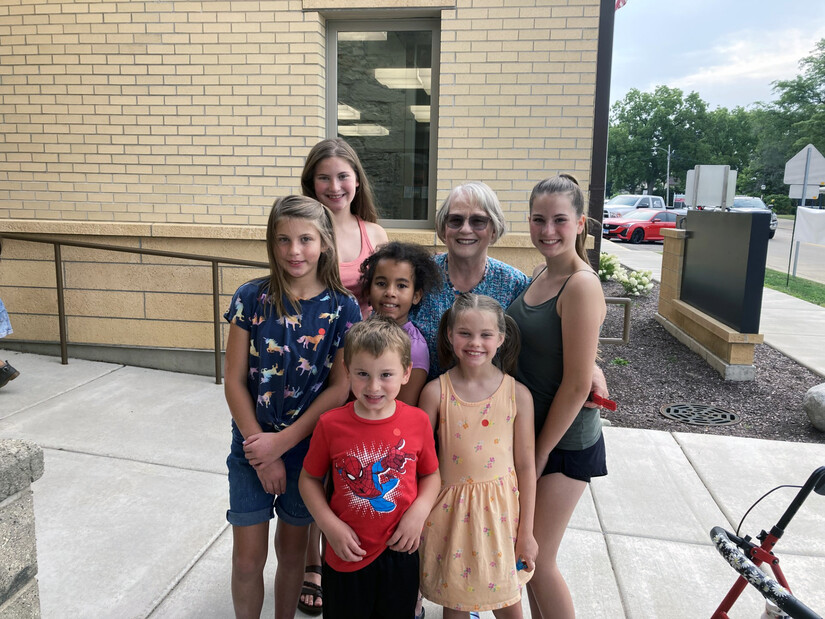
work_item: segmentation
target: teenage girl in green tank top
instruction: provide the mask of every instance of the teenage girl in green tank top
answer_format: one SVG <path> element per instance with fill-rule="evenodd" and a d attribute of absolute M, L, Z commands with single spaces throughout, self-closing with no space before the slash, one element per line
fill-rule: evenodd
<path fill-rule="evenodd" d="M 545 619 L 575 616 L 570 593 L 556 563 L 556 557 L 566 526 L 591 476 L 605 474 L 603 441 L 597 412 L 583 407 L 591 388 L 600 328 L 606 312 L 600 281 L 589 265 L 584 249 L 586 222 L 583 194 L 573 176 L 562 175 L 541 181 L 531 193 L 529 227 L 532 242 L 543 256 L 545 264 L 537 268 L 529 287 L 507 310 L 520 326 L 523 344 L 518 377 L 530 390 L 536 404 L 536 467 L 538 476 L 534 530 L 539 549 L 535 575 L 527 586 L 533 616 Z M 535 341 L 533 352 L 523 345 Z M 570 464 L 555 464 L 567 458 Z M 585 473 L 572 472 L 583 466 Z M 591 460 L 599 463 L 591 468 Z"/>

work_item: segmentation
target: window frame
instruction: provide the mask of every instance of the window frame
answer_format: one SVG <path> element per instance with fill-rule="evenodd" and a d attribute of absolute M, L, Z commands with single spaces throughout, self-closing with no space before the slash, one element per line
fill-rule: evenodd
<path fill-rule="evenodd" d="M 437 185 L 438 124 L 440 60 L 440 19 L 429 18 L 377 19 L 366 20 L 348 19 L 334 20 L 328 18 L 326 32 L 326 48 L 327 52 L 326 73 L 326 132 L 328 137 L 338 137 L 338 89 L 337 85 L 338 69 L 338 32 L 343 31 L 406 31 L 429 30 L 432 34 L 431 67 L 430 120 L 429 153 L 427 207 L 427 218 L 422 220 L 382 218 L 378 222 L 383 226 L 388 227 L 412 229 L 432 229 L 435 221 Z"/>

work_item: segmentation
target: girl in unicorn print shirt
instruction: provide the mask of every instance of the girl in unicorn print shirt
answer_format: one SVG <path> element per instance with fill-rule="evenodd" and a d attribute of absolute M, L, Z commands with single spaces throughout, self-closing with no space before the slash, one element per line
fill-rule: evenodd
<path fill-rule="evenodd" d="M 315 199 L 290 195 L 275 202 L 267 226 L 267 250 L 271 275 L 243 284 L 234 295 L 224 318 L 230 322 L 225 365 L 225 394 L 233 420 L 231 452 L 227 459 L 231 504 L 226 516 L 233 528 L 232 593 L 236 617 L 260 617 L 264 594 L 263 571 L 268 552 L 269 520 L 278 515 L 274 549 L 277 555 L 275 617 L 294 616 L 300 594 L 308 530 L 312 519 L 299 494 L 297 483 L 311 433 L 321 413 L 344 404 L 349 388 L 342 356 L 345 331 L 361 318 L 359 306 L 341 283 L 331 213 Z"/>

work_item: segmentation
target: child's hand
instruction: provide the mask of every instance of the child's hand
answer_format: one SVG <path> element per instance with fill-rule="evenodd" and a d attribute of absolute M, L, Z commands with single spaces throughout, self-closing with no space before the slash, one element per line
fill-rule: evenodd
<path fill-rule="evenodd" d="M 366 552 L 360 545 L 360 541 L 357 535 L 352 528 L 340 519 L 336 519 L 337 522 L 323 531 L 330 545 L 338 557 L 344 561 L 353 562 L 361 561 Z"/>
<path fill-rule="evenodd" d="M 533 571 L 538 553 L 538 545 L 533 535 L 519 535 L 515 547 L 516 560 L 520 559 L 525 565 L 525 570 L 529 572 Z"/>
<path fill-rule="evenodd" d="M 415 512 L 412 507 L 405 512 L 392 535 L 388 540 L 387 544 L 392 551 L 412 553 L 418 549 L 420 542 L 421 534 L 427 514 L 422 518 Z"/>
<path fill-rule="evenodd" d="M 280 458 L 267 465 L 260 465 L 255 469 L 261 483 L 267 493 L 272 494 L 280 494 L 286 491 L 286 475 L 285 466 L 282 459 Z"/>
<path fill-rule="evenodd" d="M 609 399 L 609 393 L 605 375 L 597 365 L 594 369 L 592 377 L 591 392 L 605 399 Z M 588 399 L 583 405 L 592 408 L 599 408 L 598 404 Z"/>
<path fill-rule="evenodd" d="M 250 436 L 243 442 L 244 453 L 251 465 L 257 469 L 258 466 L 270 464 L 281 457 L 287 450 L 284 439 L 279 432 L 262 432 Z"/>

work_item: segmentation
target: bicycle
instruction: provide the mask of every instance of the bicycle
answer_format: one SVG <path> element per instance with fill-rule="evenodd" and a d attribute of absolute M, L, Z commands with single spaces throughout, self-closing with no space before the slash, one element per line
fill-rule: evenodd
<path fill-rule="evenodd" d="M 772 492 L 784 486 L 777 487 L 765 494 L 748 509 L 734 534 L 720 527 L 713 527 L 709 534 L 718 551 L 740 575 L 710 619 L 729 619 L 728 613 L 748 584 L 754 585 L 766 600 L 766 612 L 762 617 L 791 617 L 795 619 L 823 619 L 819 615 L 793 596 L 786 578 L 779 565 L 779 559 L 772 550 L 811 491 L 825 496 L 825 465 L 813 472 L 769 533 L 763 530 L 756 536 L 761 545 L 755 545 L 750 536 L 739 537 L 738 533 L 746 517 L 753 507 Z M 764 563 L 768 565 L 775 579 L 759 568 Z M 772 610 L 771 603 L 776 609 Z"/>

